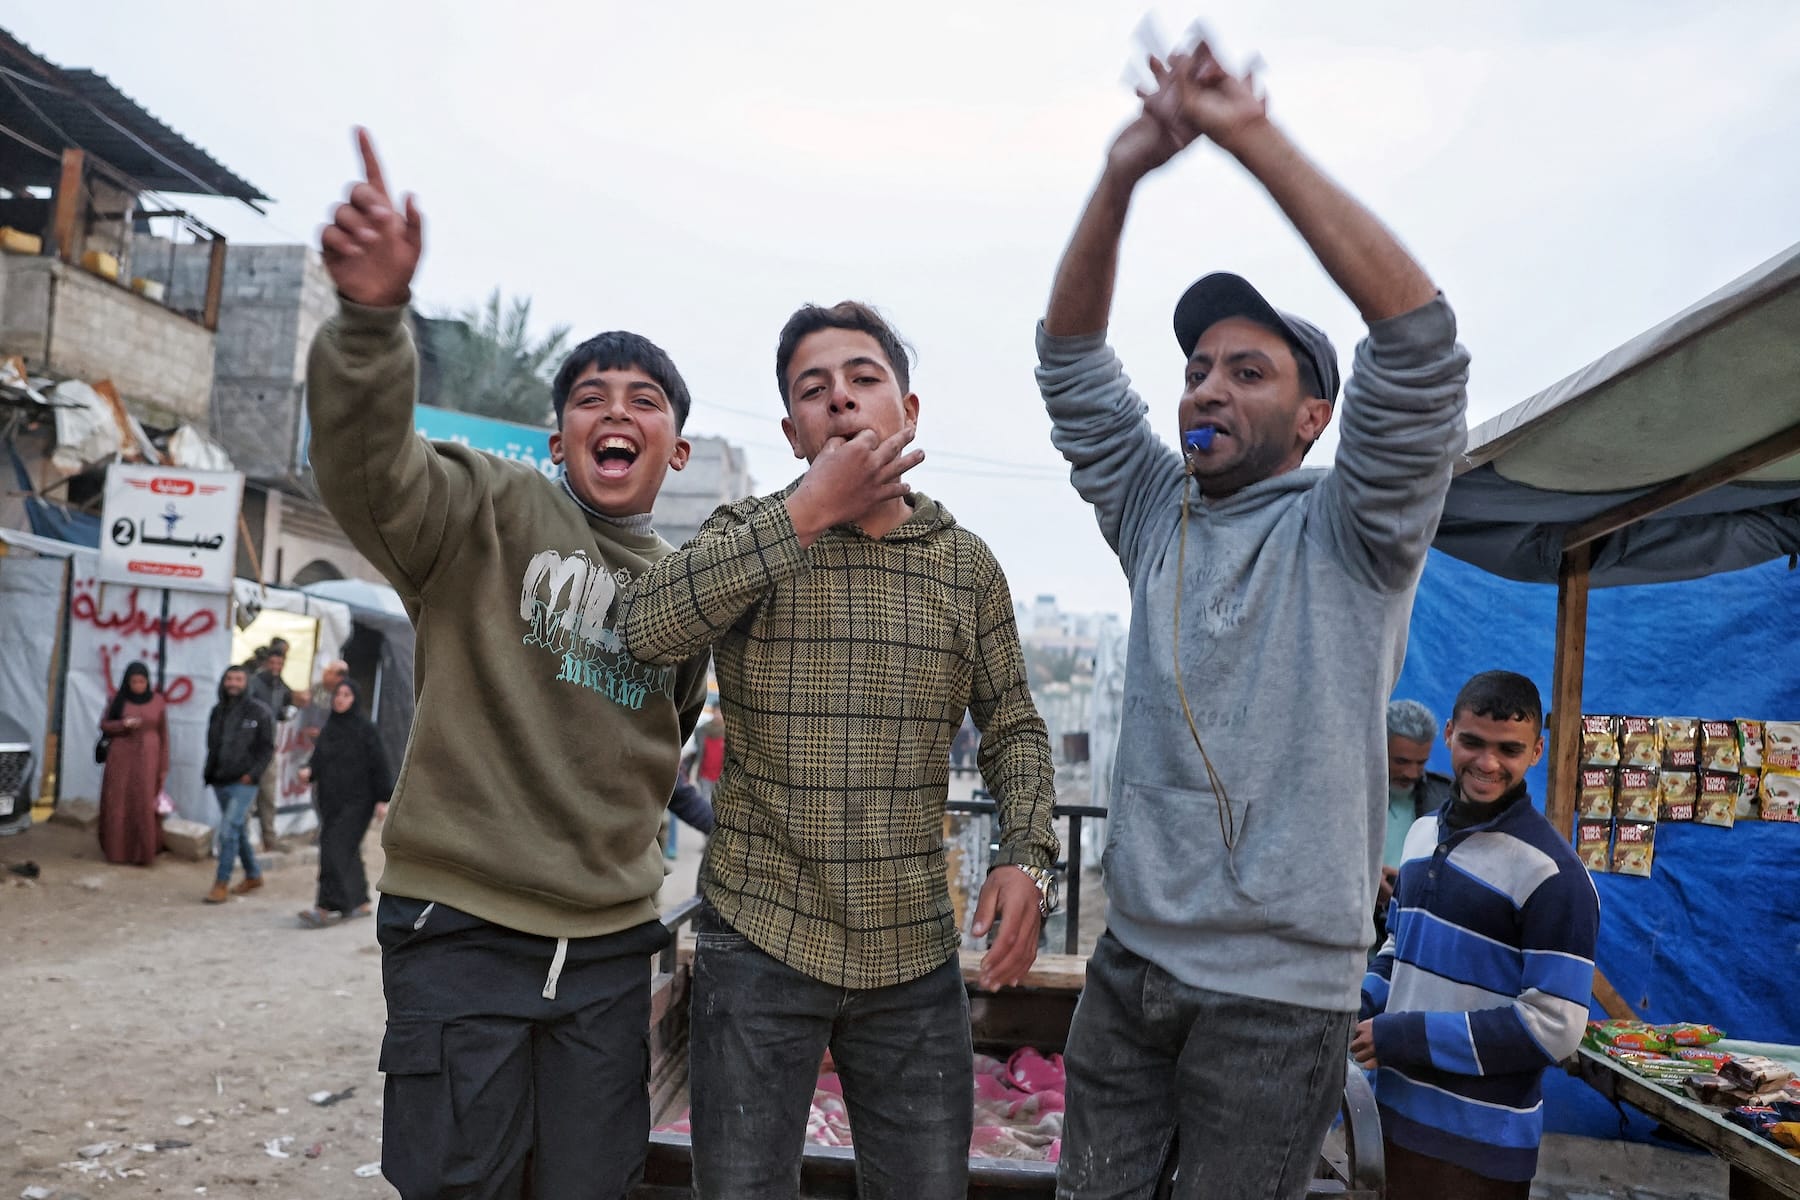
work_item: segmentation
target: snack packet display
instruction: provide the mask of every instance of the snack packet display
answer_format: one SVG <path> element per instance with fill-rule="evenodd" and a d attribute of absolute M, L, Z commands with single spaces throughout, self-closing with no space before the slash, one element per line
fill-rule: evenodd
<path fill-rule="evenodd" d="M 1698 780 L 1696 774 L 1690 770 L 1664 770 L 1658 774 L 1658 820 L 1689 822 L 1694 821 Z"/>
<path fill-rule="evenodd" d="M 1618 718 L 1605 715 L 1582 715 L 1582 765 L 1592 767 L 1617 767 L 1620 761 L 1618 735 Z"/>
<path fill-rule="evenodd" d="M 1653 1026 L 1644 1022 L 1625 1019 L 1611 1019 L 1601 1021 L 1589 1020 L 1583 1041 L 1595 1049 L 1614 1049 L 1659 1055 L 1673 1045 Z"/>
<path fill-rule="evenodd" d="M 1710 1072 L 1716 1072 L 1733 1059 L 1734 1055 L 1702 1046 L 1693 1046 L 1677 1045 L 1669 1052 L 1672 1056 L 1687 1062 L 1696 1069 L 1703 1069 Z"/>
<path fill-rule="evenodd" d="M 1738 731 L 1740 754 L 1740 769 L 1749 768 L 1759 768 L 1763 767 L 1764 723 L 1760 720 L 1740 718 L 1734 722 Z"/>
<path fill-rule="evenodd" d="M 1617 773 L 1614 769 L 1603 767 L 1589 767 L 1581 770 L 1576 805 L 1577 818 L 1592 819 L 1611 819 L 1614 808 L 1614 795 L 1617 785 Z"/>
<path fill-rule="evenodd" d="M 1765 1106 L 1742 1106 L 1724 1113 L 1724 1119 L 1761 1136 L 1766 1136 L 1775 1125 L 1780 1123 L 1779 1115 L 1773 1108 Z"/>
<path fill-rule="evenodd" d="M 1762 773 L 1760 769 L 1745 767 L 1738 776 L 1738 794 L 1735 818 L 1739 821 L 1760 819 L 1760 786 Z"/>
<path fill-rule="evenodd" d="M 1709 1024 L 1681 1022 L 1654 1026 L 1674 1048 L 1693 1048 L 1707 1046 L 1723 1039 L 1724 1033 L 1716 1027 Z"/>
<path fill-rule="evenodd" d="M 1703 721 L 1700 725 L 1698 765 L 1703 770 L 1734 773 L 1741 768 L 1741 756 L 1736 725 L 1728 721 L 1721 722 Z"/>
<path fill-rule="evenodd" d="M 1619 737 L 1620 767 L 1625 768 L 1658 769 L 1662 762 L 1662 751 L 1656 722 L 1653 718 L 1624 716 L 1619 718 Z"/>
<path fill-rule="evenodd" d="M 1761 778 L 1759 814 L 1761 820 L 1792 823 L 1800 822 L 1800 775 L 1765 768 Z"/>
<path fill-rule="evenodd" d="M 1576 851 L 1584 866 L 1591 872 L 1606 873 L 1610 871 L 1611 833 L 1612 826 L 1610 820 L 1582 820 L 1577 822 L 1576 835 Z"/>
<path fill-rule="evenodd" d="M 1771 722 L 1764 724 L 1762 763 L 1765 770 L 1800 772 L 1800 722 Z"/>
<path fill-rule="evenodd" d="M 1695 1099 L 1706 1104 L 1717 1104 L 1730 1089 L 1729 1083 L 1720 1075 L 1708 1073 L 1690 1075 L 1683 1082 L 1683 1086 L 1687 1093 Z"/>
<path fill-rule="evenodd" d="M 1691 770 L 1698 766 L 1698 722 L 1692 718 L 1674 718 L 1664 717 L 1657 721 L 1658 734 L 1662 749 L 1661 766 L 1664 770 Z"/>
<path fill-rule="evenodd" d="M 1759 1055 L 1736 1055 L 1731 1061 L 1720 1068 L 1719 1073 L 1735 1087 L 1754 1092 L 1764 1091 L 1783 1087 L 1793 1076 L 1792 1070 L 1778 1061 Z"/>
<path fill-rule="evenodd" d="M 1739 779 L 1738 775 L 1718 771 L 1702 770 L 1699 775 L 1699 787 L 1695 807 L 1695 820 L 1701 824 L 1730 828 L 1735 824 L 1739 793 Z"/>
<path fill-rule="evenodd" d="M 1614 810 L 1615 817 L 1626 820 L 1654 821 L 1658 813 L 1659 776 L 1657 772 L 1640 768 L 1623 768 L 1619 771 Z"/>
<path fill-rule="evenodd" d="M 1654 822 L 1620 819 L 1615 822 L 1614 841 L 1612 857 L 1612 873 L 1642 877 L 1648 877 L 1652 872 L 1656 826 Z"/>

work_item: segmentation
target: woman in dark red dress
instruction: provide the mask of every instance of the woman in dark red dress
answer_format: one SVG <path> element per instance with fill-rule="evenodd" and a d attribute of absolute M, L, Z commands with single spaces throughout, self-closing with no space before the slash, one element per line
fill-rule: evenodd
<path fill-rule="evenodd" d="M 148 669 L 143 662 L 131 663 L 101 722 L 101 732 L 110 739 L 104 768 L 100 808 L 99 837 L 104 857 L 112 863 L 149 866 L 160 848 L 160 826 L 156 800 L 164 787 L 170 766 L 165 699 L 151 688 Z"/>

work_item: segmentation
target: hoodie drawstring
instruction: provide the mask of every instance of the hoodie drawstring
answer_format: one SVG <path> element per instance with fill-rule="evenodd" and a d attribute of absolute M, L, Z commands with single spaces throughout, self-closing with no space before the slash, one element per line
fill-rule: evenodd
<path fill-rule="evenodd" d="M 558 981 L 565 963 L 568 945 L 568 938 L 557 938 L 557 946 L 542 995 L 545 1000 L 555 1000 Z"/>

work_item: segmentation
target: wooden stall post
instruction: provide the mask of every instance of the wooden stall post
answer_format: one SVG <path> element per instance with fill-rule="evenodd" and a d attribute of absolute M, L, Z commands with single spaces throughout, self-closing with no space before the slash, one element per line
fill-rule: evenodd
<path fill-rule="evenodd" d="M 1579 781 L 1582 702 L 1585 659 L 1591 545 L 1584 543 L 1564 551 L 1559 568 L 1551 710 L 1549 788 L 1545 812 L 1551 823 L 1565 838 L 1572 837 L 1576 793 Z"/>

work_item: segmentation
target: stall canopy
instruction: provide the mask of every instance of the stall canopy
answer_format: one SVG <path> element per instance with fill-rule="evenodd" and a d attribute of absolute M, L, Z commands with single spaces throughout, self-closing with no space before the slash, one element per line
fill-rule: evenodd
<path fill-rule="evenodd" d="M 1569 530 L 1633 500 L 1647 500 L 1746 451 L 1763 463 L 1742 477 L 1701 492 L 1595 542 L 1589 583 L 1597 587 L 1691 579 L 1800 552 L 1800 245 L 1794 246 L 1687 309 L 1475 430 L 1449 493 L 1436 547 L 1498 576 L 1528 582 L 1555 582 Z"/>

